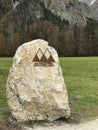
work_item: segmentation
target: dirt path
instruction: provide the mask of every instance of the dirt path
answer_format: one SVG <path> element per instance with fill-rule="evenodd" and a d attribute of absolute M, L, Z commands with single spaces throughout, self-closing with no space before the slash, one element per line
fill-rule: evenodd
<path fill-rule="evenodd" d="M 91 121 L 79 124 L 72 124 L 68 123 L 64 122 L 66 123 L 63 122 L 60 126 L 60 124 L 49 126 L 45 126 L 41 127 L 43 126 L 38 126 L 38 125 L 33 128 L 34 129 L 25 127 L 19 128 L 21 127 L 14 124 L 8 124 L 10 123 L 3 125 L 5 124 L 0 124 L 0 130 L 98 130 L 98 119 L 95 120 Z"/>
<path fill-rule="evenodd" d="M 98 119 L 91 121 L 83 123 L 84 124 L 62 124 L 61 126 L 57 126 L 43 127 L 36 127 L 33 129 L 28 129 L 29 130 L 98 130 Z M 27 130 L 27 129 L 26 129 L 26 130 Z"/>

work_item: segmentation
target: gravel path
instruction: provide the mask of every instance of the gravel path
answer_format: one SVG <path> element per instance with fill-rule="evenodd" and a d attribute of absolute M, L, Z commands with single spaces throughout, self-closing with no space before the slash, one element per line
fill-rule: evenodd
<path fill-rule="evenodd" d="M 27 129 L 30 130 L 98 130 L 98 119 L 91 121 L 83 123 L 84 124 L 63 124 L 59 126 L 55 126 L 45 127 L 37 127 L 33 129 Z"/>

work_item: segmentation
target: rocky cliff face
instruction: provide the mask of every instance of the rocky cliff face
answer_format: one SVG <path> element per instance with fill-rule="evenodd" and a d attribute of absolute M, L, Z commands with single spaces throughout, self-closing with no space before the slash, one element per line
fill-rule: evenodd
<path fill-rule="evenodd" d="M 94 23 L 92 18 L 90 14 L 90 6 L 85 3 L 78 0 L 10 0 L 8 1 L 4 0 L 0 0 L 0 56 L 13 56 L 17 47 L 23 43 L 29 41 L 33 39 L 38 39 L 38 38 L 47 40 L 54 48 L 56 48 L 60 55 L 62 56 L 66 55 L 71 56 L 75 53 L 75 57 L 78 53 L 80 55 L 81 51 L 77 51 L 77 49 L 80 43 L 82 44 L 82 42 L 80 41 L 81 42 L 77 41 L 80 40 L 80 38 L 83 42 L 88 40 L 88 44 L 90 39 L 86 39 L 85 34 L 85 30 L 84 25 L 88 25 L 90 23 Z M 94 24 L 93 28 L 92 28 L 94 33 L 89 32 L 91 34 L 87 34 L 87 38 L 89 38 L 89 35 L 95 34 L 95 30 L 94 29 L 97 29 Z M 87 31 L 90 30 L 88 27 L 92 27 L 92 25 L 87 26 Z M 85 53 L 83 52 L 83 55 L 87 54 Z M 81 34 L 79 33 L 84 33 L 84 34 L 79 35 Z M 81 25 L 80 27 L 76 25 Z M 92 39 L 94 39 L 93 37 L 92 35 Z M 73 44 L 76 43 L 77 42 L 77 44 Z M 69 44 L 72 43 L 72 45 Z"/>
<path fill-rule="evenodd" d="M 92 16 L 95 20 L 98 20 L 98 0 L 79 0 L 82 2 L 87 3 L 90 9 L 90 12 Z"/>
<path fill-rule="evenodd" d="M 91 6 L 90 8 L 92 16 L 97 20 L 98 20 L 98 0 L 96 0 Z"/>
<path fill-rule="evenodd" d="M 0 55 L 4 55 L 9 56 L 7 55 L 13 56 L 14 53 L 17 47 L 23 43 L 35 39 L 39 38 L 47 40 L 54 47 L 58 50 L 61 55 L 62 55 L 66 54 L 61 50 L 59 50 L 60 46 L 62 46 L 64 42 L 65 43 L 74 43 L 72 42 L 74 41 L 70 42 L 69 39 L 72 40 L 75 34 L 74 35 L 75 32 L 73 27 L 68 25 L 79 25 L 83 26 L 87 24 L 88 18 L 89 20 L 91 19 L 89 7 L 86 3 L 81 2 L 77 0 L 10 0 L 8 1 L 4 0 L 0 0 L 0 49 Z"/>
<path fill-rule="evenodd" d="M 74 24 L 76 23 L 81 25 L 85 25 L 86 23 L 86 19 L 90 17 L 91 17 L 89 11 L 89 6 L 84 3 L 82 3 L 77 0 L 34 0 L 16 0 L 10 0 L 10 1 L 4 4 L 4 1 L 0 3 L 2 8 L 1 7 L 1 13 L 3 14 L 7 14 L 9 11 L 11 14 L 11 16 L 15 16 L 14 20 L 17 16 L 18 17 L 18 21 L 22 21 L 28 24 L 29 23 L 33 21 L 35 21 L 39 19 L 45 19 L 45 17 L 47 14 L 45 16 L 45 12 L 46 10 L 50 11 L 51 14 L 57 16 L 58 18 L 59 16 L 61 20 L 65 20 L 69 22 L 70 24 Z M 4 5 L 8 5 L 9 6 L 4 6 Z M 6 10 L 5 12 L 3 11 L 2 10 Z M 14 15 L 13 14 L 14 12 Z"/>
<path fill-rule="evenodd" d="M 0 11 L 1 15 L 0 20 L 0 32 L 4 32 L 6 36 L 10 35 L 10 38 L 13 40 L 9 42 L 12 43 L 15 41 L 11 37 L 13 37 L 13 32 L 17 32 L 21 34 L 21 33 L 26 32 L 29 27 L 30 32 L 31 30 L 32 24 L 36 23 L 37 22 L 45 21 L 45 20 L 61 25 L 62 22 L 64 25 L 68 25 L 71 24 L 71 25 L 75 24 L 82 25 L 82 26 L 86 25 L 88 17 L 89 18 L 91 18 L 90 14 L 89 7 L 87 4 L 79 2 L 78 0 L 28 0 L 13 0 L 5 1 L 7 0 L 3 0 L 1 1 L 0 2 Z"/>
<path fill-rule="evenodd" d="M 89 17 L 90 17 L 89 11 L 89 7 L 84 3 L 82 3 L 77 0 L 50 0 L 52 1 L 46 0 L 48 1 L 42 0 L 44 2 L 45 6 L 45 8 L 46 8 L 51 11 L 54 15 L 60 16 L 62 20 L 66 20 L 69 21 L 70 24 L 74 24 L 76 23 L 81 25 L 85 25 L 86 23 L 86 18 Z"/>
<path fill-rule="evenodd" d="M 89 6 L 93 4 L 93 2 L 94 4 L 96 0 L 78 0 L 80 1 L 88 4 Z"/>

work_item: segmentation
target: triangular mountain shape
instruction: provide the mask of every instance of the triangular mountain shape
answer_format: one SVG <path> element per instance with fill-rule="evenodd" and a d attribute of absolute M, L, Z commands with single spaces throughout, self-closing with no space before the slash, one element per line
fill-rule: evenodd
<path fill-rule="evenodd" d="M 39 62 L 40 60 L 38 56 L 36 54 L 33 60 L 33 62 Z"/>
<path fill-rule="evenodd" d="M 42 62 L 47 62 L 48 61 L 45 55 L 44 54 L 40 60 Z"/>
<path fill-rule="evenodd" d="M 54 58 L 53 58 L 51 54 L 49 58 L 48 57 L 48 62 L 55 62 Z"/>

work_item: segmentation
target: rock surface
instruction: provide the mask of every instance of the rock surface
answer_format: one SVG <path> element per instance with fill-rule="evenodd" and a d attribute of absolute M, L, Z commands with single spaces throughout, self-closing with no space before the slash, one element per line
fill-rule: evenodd
<path fill-rule="evenodd" d="M 91 18 L 89 6 L 87 4 L 79 2 L 78 0 L 51 0 L 51 3 L 50 0 L 43 0 L 41 1 L 45 1 L 44 2 L 46 9 L 50 10 L 52 14 L 53 14 L 60 17 L 62 21 L 63 20 L 67 20 L 69 23 L 70 24 L 72 25 L 78 23 L 76 24 L 81 25 L 83 26 L 87 24 L 87 18 Z"/>
<path fill-rule="evenodd" d="M 26 29 L 28 26 L 28 24 L 35 23 L 40 20 L 48 20 L 54 22 L 55 20 L 53 19 L 57 18 L 61 21 L 56 20 L 59 22 L 65 21 L 65 24 L 69 24 L 71 25 L 76 24 L 81 25 L 83 26 L 87 24 L 87 22 L 88 18 L 92 18 L 91 13 L 90 15 L 90 10 L 89 6 L 85 3 L 83 3 L 78 0 L 29 0 L 31 1 L 25 0 L 19 0 L 17 4 L 17 2 L 12 2 L 12 3 L 14 10 L 13 9 L 14 17 L 13 14 L 9 14 L 13 17 L 10 22 L 16 22 L 12 24 L 15 24 L 20 30 L 21 26 L 25 25 L 24 28 Z M 50 18 L 50 14 L 51 16 L 53 18 Z M 11 1 L 13 0 L 9 0 Z M 19 15 L 20 14 L 22 15 Z M 12 20 L 13 18 L 13 21 Z"/>
<path fill-rule="evenodd" d="M 70 23 L 71 25 L 76 23 L 80 25 L 85 25 L 87 22 L 87 18 L 91 18 L 89 6 L 85 5 L 87 4 L 82 3 L 78 0 L 29 0 L 31 1 L 25 0 L 13 0 L 15 1 L 9 0 L 9 1 L 6 5 L 5 2 L 7 0 L 3 0 L 3 2 L 1 2 L 1 8 L 0 10 L 2 15 L 0 16 L 4 17 L 5 13 L 10 15 L 12 18 L 9 19 L 11 20 L 10 22 L 16 25 L 19 29 L 25 25 L 24 27 L 30 25 L 28 24 L 37 23 L 35 22 L 41 19 L 46 19 L 47 21 L 46 15 L 50 16 L 45 12 L 50 11 L 50 13 L 53 17 L 52 19 L 56 18 L 54 17 L 56 16 L 60 18 L 61 20 L 65 20 L 68 21 L 69 25 Z M 4 8 L 4 12 L 3 10 Z M 9 14 L 8 12 L 9 10 Z M 14 16 L 13 14 L 14 12 Z M 16 22 L 17 20 L 17 24 Z M 13 23 L 14 22 L 16 23 Z"/>
<path fill-rule="evenodd" d="M 98 0 L 96 0 L 90 7 L 91 13 L 94 18 L 94 19 L 98 21 Z"/>
<path fill-rule="evenodd" d="M 93 4 L 94 3 L 96 3 L 94 2 L 98 0 L 79 0 L 79 1 L 87 3 L 89 6 Z"/>
<path fill-rule="evenodd" d="M 62 74 L 62 72 L 61 68 L 59 64 L 59 61 L 57 53 L 54 48 L 50 47 L 46 41 L 38 39 L 24 44 L 20 46 L 17 50 L 15 55 L 13 59 L 13 64 L 10 70 L 7 83 L 7 96 L 9 107 L 10 107 L 13 118 L 20 122 L 32 120 L 32 121 L 39 120 L 47 120 L 52 121 L 61 117 L 69 118 L 70 114 L 70 110 L 68 101 L 68 97 L 66 88 Z M 39 48 L 44 52 L 48 47 L 49 51 L 44 54 L 46 55 L 48 59 L 50 54 L 51 53 L 55 61 L 50 64 L 46 63 L 44 64 L 37 62 L 37 66 L 35 63 L 34 58 Z M 42 54 L 42 52 L 39 52 L 38 56 L 41 60 Z"/>
<path fill-rule="evenodd" d="M 98 0 L 78 0 L 80 1 L 88 4 L 88 7 L 89 5 L 91 15 L 93 18 L 94 19 L 98 21 Z"/>

